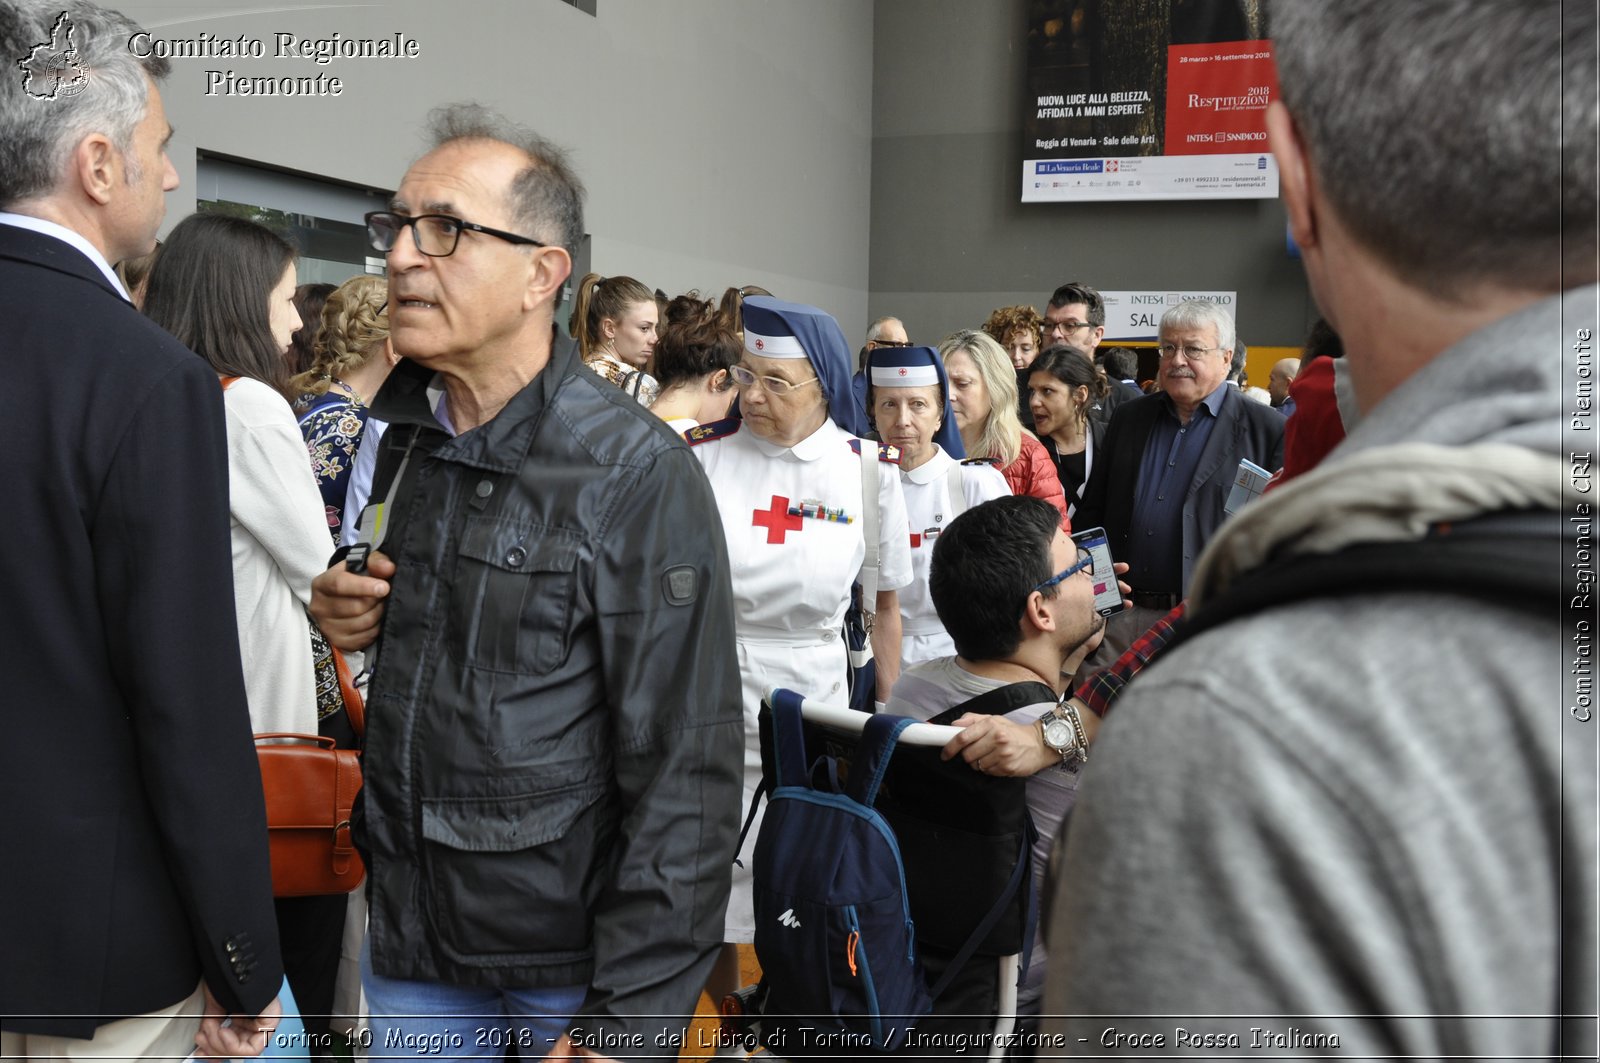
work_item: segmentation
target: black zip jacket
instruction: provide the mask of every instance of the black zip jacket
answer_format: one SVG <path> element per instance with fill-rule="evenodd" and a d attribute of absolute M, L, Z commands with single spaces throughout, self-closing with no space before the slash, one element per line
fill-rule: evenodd
<path fill-rule="evenodd" d="M 654 1038 L 666 1028 L 682 1031 L 721 940 L 740 808 L 743 726 L 727 555 L 711 489 L 686 445 L 655 416 L 580 364 L 571 341 L 558 341 L 546 368 L 491 421 L 451 439 L 432 416 L 427 368 L 402 360 L 374 403 L 373 414 L 390 422 L 379 457 L 373 498 L 404 461 L 382 550 L 396 561 L 371 688 L 357 839 L 368 859 L 372 963 L 377 973 L 398 978 L 501 987 L 591 986 L 576 1024 L 614 1046 L 641 1039 L 640 1057 L 660 1050 Z"/>

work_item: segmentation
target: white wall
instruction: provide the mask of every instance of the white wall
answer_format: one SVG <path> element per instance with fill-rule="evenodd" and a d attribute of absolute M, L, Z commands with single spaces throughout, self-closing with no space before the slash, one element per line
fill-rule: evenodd
<path fill-rule="evenodd" d="M 264 42 L 266 58 L 176 58 L 162 96 L 176 130 L 171 153 L 184 184 L 169 197 L 169 224 L 194 210 L 194 153 L 207 151 L 382 189 L 395 188 L 409 161 L 425 148 L 420 135 L 428 109 L 445 102 L 476 99 L 569 148 L 589 192 L 586 212 L 593 268 L 605 274 L 628 273 L 673 295 L 694 286 L 715 297 L 729 284 L 761 284 L 783 297 L 821 306 L 837 316 L 849 336 L 866 330 L 872 116 L 872 5 L 858 0 L 599 0 L 597 18 L 555 0 L 398 0 L 269 8 L 255 0 L 121 0 L 116 5 L 159 38 L 246 37 Z M 337 59 L 326 65 L 272 55 L 279 31 L 306 38 L 411 36 L 421 45 L 418 59 Z M 345 83 L 340 97 L 206 96 L 206 70 L 232 70 L 242 77 L 337 76 Z"/>

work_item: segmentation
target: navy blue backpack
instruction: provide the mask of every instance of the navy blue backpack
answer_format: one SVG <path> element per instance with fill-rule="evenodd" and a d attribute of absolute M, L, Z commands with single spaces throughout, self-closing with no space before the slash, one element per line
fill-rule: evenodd
<path fill-rule="evenodd" d="M 900 1046 L 912 1021 L 928 1012 L 931 1001 L 918 960 L 898 843 L 887 822 L 872 806 L 900 732 L 913 723 L 910 718 L 879 715 L 867 720 L 845 790 L 838 793 L 812 787 L 806 764 L 799 695 L 780 690 L 771 705 L 777 776 L 754 852 L 755 949 L 762 964 L 769 1020 L 788 1015 L 817 1028 L 847 1034 L 846 1043 L 888 1052 Z"/>
<path fill-rule="evenodd" d="M 1009 911 L 1028 881 L 1031 819 L 1010 875 L 993 907 L 964 935 L 939 980 L 931 986 L 919 957 L 904 864 L 894 828 L 874 806 L 901 732 L 914 723 L 911 718 L 879 714 L 866 720 L 843 785 L 832 757 L 808 767 L 800 695 L 780 689 L 770 699 L 772 761 L 776 778 L 753 855 L 755 949 L 763 970 L 761 1007 L 767 1028 L 810 1027 L 809 1046 L 848 1055 L 895 1051 Z M 1024 932 L 1031 939 L 1031 917 Z"/>

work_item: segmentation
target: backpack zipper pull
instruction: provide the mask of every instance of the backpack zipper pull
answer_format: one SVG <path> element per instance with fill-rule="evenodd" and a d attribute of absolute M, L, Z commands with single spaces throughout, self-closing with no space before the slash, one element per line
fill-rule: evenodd
<path fill-rule="evenodd" d="M 847 960 L 852 977 L 857 975 L 857 965 L 855 959 L 856 948 L 860 936 L 858 931 L 852 930 L 847 939 Z"/>

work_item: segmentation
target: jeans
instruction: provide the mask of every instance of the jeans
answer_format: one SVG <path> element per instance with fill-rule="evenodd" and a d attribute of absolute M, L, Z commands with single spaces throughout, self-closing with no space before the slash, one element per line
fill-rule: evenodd
<path fill-rule="evenodd" d="M 373 1058 L 418 1056 L 433 1059 L 501 1058 L 512 1055 L 511 1046 L 523 1060 L 541 1060 L 567 1030 L 571 1019 L 581 1005 L 588 987 L 503 989 L 395 979 L 376 974 L 371 967 L 370 943 L 363 943 L 361 973 L 371 1019 L 372 1042 L 369 1051 Z"/>

